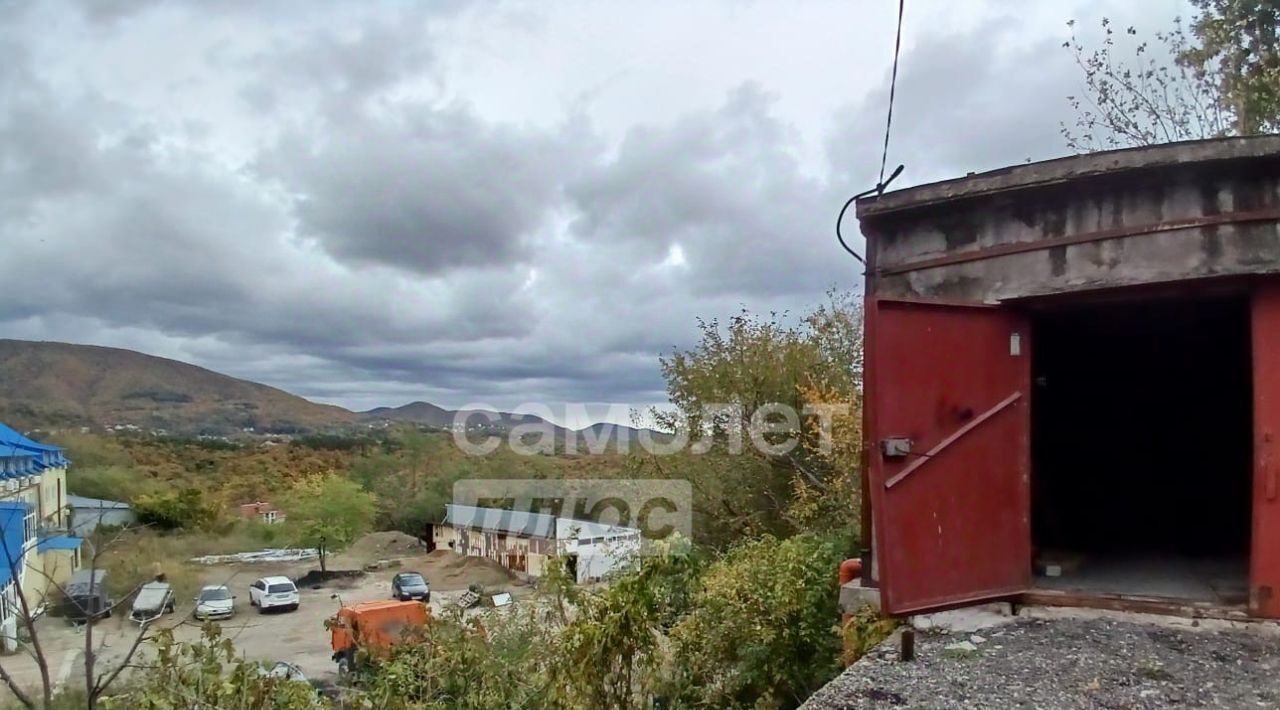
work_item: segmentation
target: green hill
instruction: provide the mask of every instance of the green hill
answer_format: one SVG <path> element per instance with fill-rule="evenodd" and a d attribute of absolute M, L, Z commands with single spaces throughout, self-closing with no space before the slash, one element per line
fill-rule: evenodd
<path fill-rule="evenodd" d="M 275 388 L 231 377 L 190 364 L 122 349 L 78 344 L 0 339 L 0 420 L 19 428 L 59 426 L 114 426 L 125 425 L 182 432 L 220 434 L 248 427 L 267 432 L 319 431 L 343 427 L 356 421 L 356 414 L 336 406 L 315 403 Z"/>

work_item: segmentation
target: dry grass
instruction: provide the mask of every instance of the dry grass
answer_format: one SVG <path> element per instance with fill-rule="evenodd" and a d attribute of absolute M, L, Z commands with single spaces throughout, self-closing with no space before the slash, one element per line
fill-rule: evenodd
<path fill-rule="evenodd" d="M 236 526 L 221 534 L 198 532 L 162 533 L 145 529 L 132 530 L 97 542 L 105 546 L 99 558 L 99 566 L 107 571 L 107 585 L 109 593 L 118 598 L 162 572 L 173 587 L 177 599 L 192 598 L 203 584 L 208 571 L 206 567 L 189 563 L 191 558 L 209 554 L 224 554 L 259 549 L 266 546 L 259 532 L 251 526 Z"/>

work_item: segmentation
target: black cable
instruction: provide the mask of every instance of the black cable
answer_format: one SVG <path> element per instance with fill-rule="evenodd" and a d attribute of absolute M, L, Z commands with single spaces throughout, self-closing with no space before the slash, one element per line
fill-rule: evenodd
<path fill-rule="evenodd" d="M 891 129 L 901 42 L 902 27 L 905 5 L 905 0 L 899 0 L 899 6 L 890 89 L 881 164 L 878 183 L 875 187 L 849 198 L 841 209 L 837 219 L 836 230 L 838 241 L 843 248 L 866 267 L 866 260 L 846 243 L 841 231 L 842 220 L 847 210 L 857 199 L 872 194 L 882 194 L 887 187 L 903 170 L 904 166 L 900 164 L 886 180 L 884 173 L 887 163 L 887 154 Z"/>
<path fill-rule="evenodd" d="M 891 80 L 882 158 L 879 175 L 879 181 L 880 185 L 887 184 L 884 178 L 892 119 L 894 102 L 896 90 L 896 79 L 898 68 L 901 43 L 901 39 L 905 0 L 899 0 L 899 8 Z"/>
<path fill-rule="evenodd" d="M 901 174 L 905 166 L 900 164 L 887 179 L 870 189 L 855 195 L 847 200 L 840 211 L 837 219 L 836 230 L 839 243 L 843 248 L 866 267 L 866 260 L 846 243 L 841 231 L 842 220 L 848 208 L 861 198 L 873 194 L 881 194 L 894 179 Z"/>
<path fill-rule="evenodd" d="M 845 250 L 866 267 L 866 260 L 850 247 L 845 241 L 841 232 L 841 224 L 844 216 L 848 208 L 859 198 L 875 191 L 874 189 L 861 193 L 848 199 L 840 211 L 837 219 L 836 228 L 837 237 L 840 244 Z"/>

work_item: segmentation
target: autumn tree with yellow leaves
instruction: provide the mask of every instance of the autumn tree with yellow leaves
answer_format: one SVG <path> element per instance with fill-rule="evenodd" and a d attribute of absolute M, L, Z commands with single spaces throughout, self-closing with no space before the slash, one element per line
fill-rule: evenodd
<path fill-rule="evenodd" d="M 703 540 L 716 546 L 760 534 L 786 535 L 803 530 L 855 530 L 857 523 L 861 440 L 862 310 L 854 295 L 832 291 L 824 304 L 796 316 L 781 312 L 762 316 L 743 311 L 726 321 L 700 321 L 701 339 L 695 347 L 666 356 L 660 361 L 674 410 L 654 413 L 662 429 L 681 433 L 691 442 L 684 454 L 652 458 L 645 463 L 660 475 L 690 480 L 695 491 L 695 527 Z"/>

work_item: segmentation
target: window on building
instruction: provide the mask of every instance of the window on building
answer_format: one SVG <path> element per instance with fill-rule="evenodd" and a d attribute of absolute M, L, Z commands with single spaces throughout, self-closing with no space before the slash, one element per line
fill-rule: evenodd
<path fill-rule="evenodd" d="M 0 622 L 7 621 L 16 611 L 18 607 L 16 592 L 16 585 L 11 579 L 0 592 Z"/>
<path fill-rule="evenodd" d="M 26 514 L 24 518 L 24 546 L 35 542 L 37 537 L 38 529 L 38 516 L 34 507 L 29 506 Z"/>

